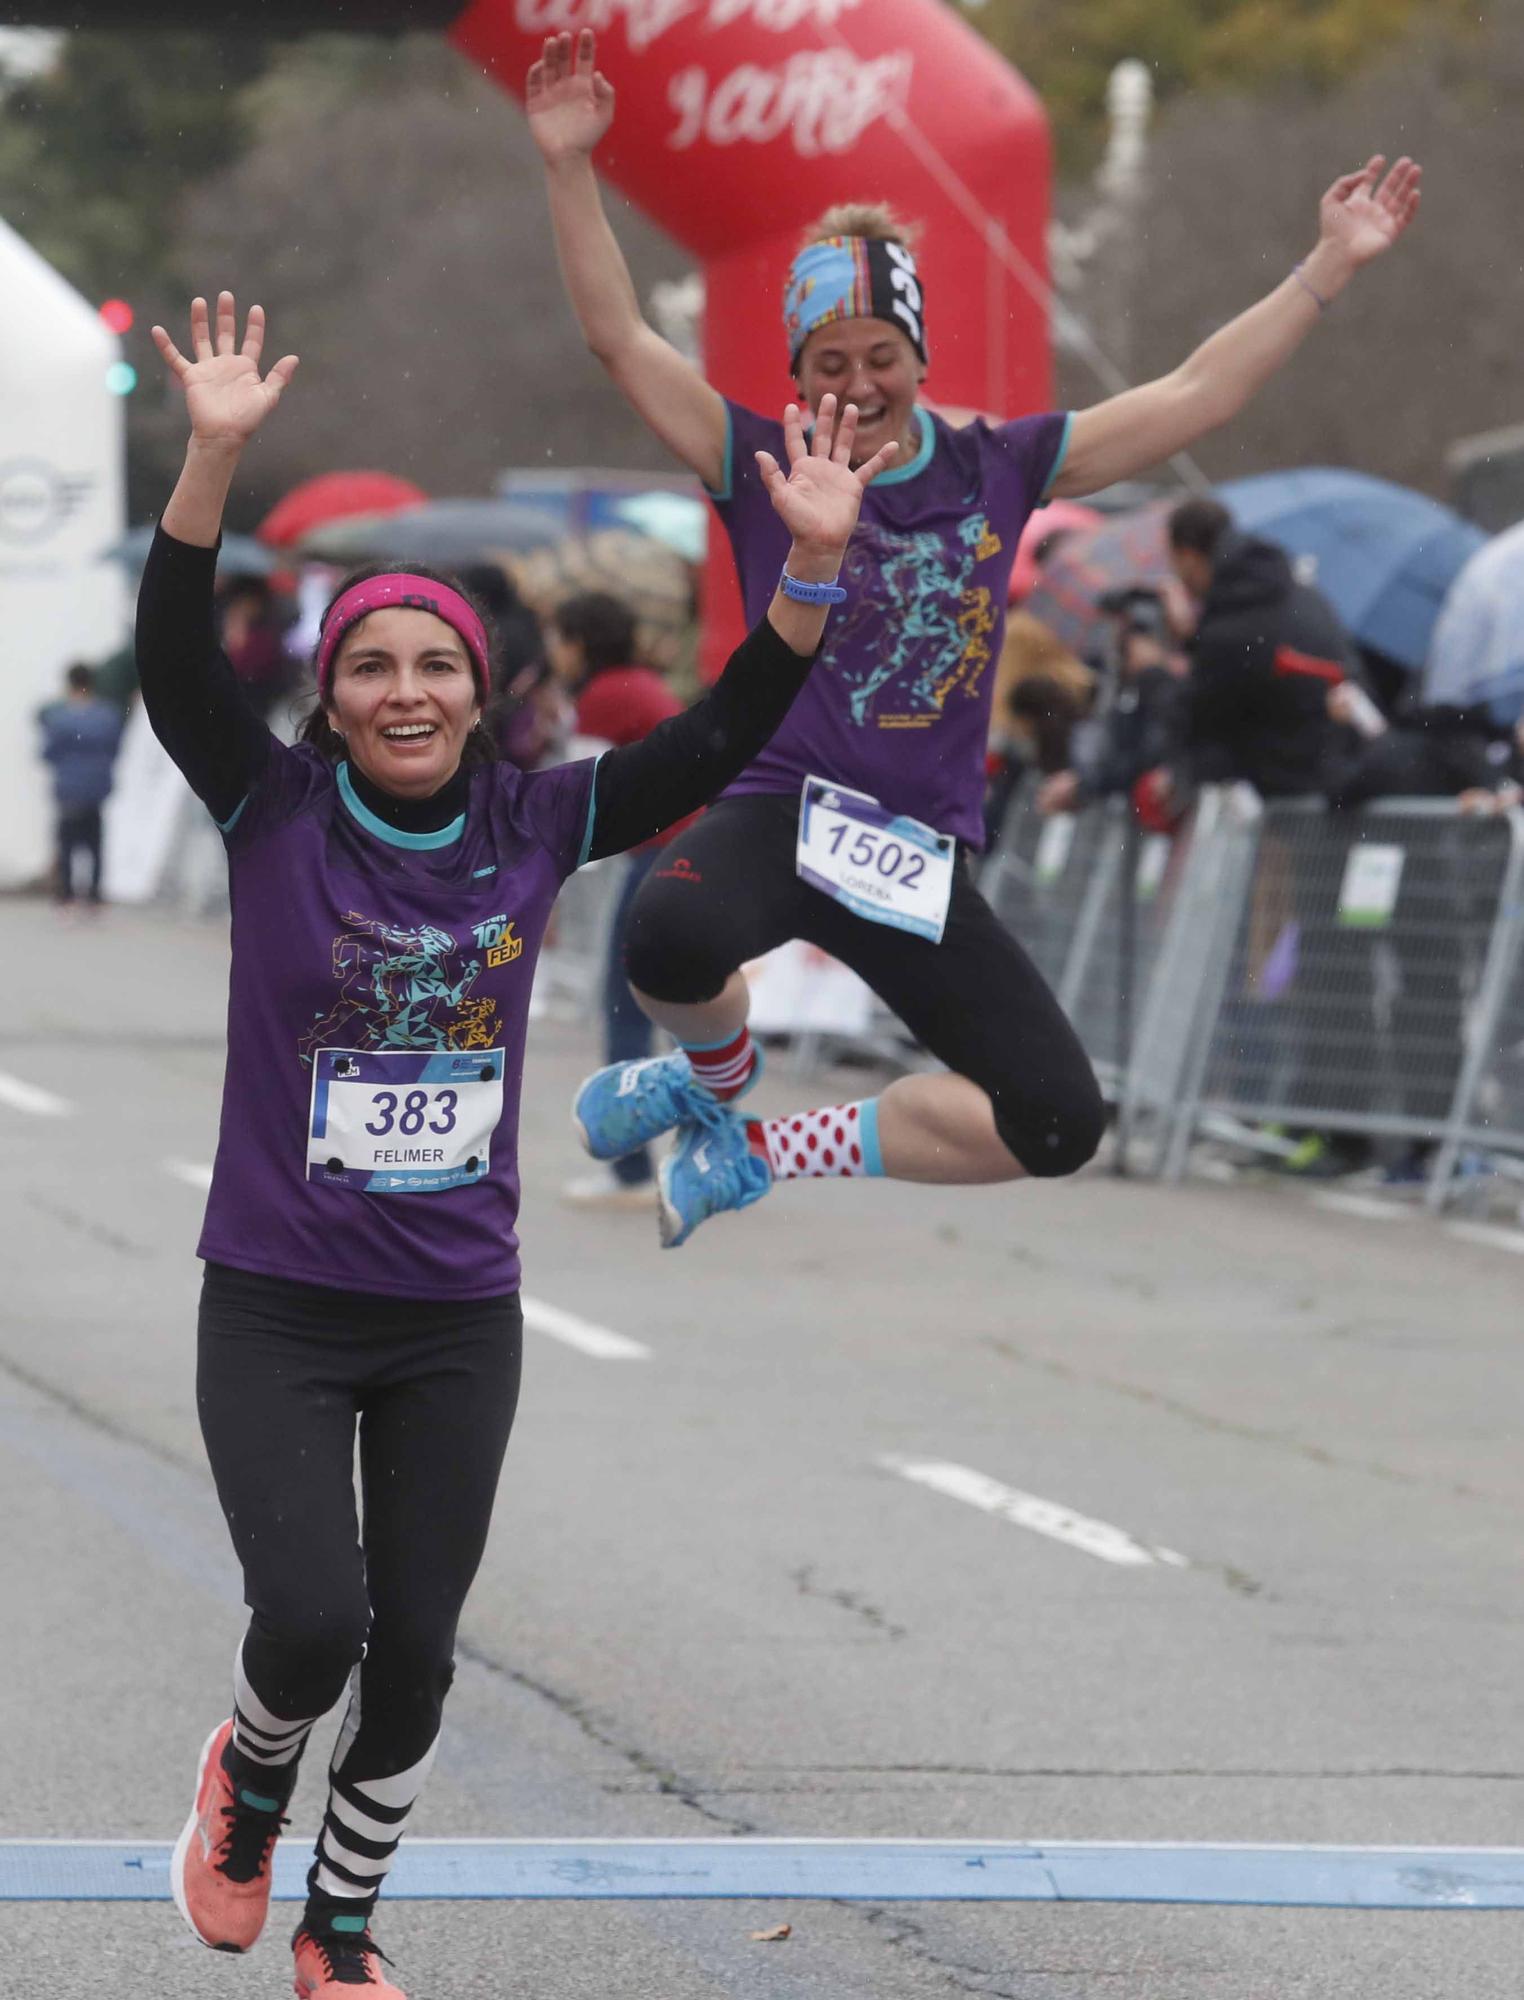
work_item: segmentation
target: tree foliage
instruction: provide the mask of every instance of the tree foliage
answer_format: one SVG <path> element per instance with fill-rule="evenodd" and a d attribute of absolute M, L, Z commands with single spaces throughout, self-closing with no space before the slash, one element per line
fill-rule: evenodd
<path fill-rule="evenodd" d="M 124 293 L 162 274 L 171 263 L 184 195 L 239 154 L 253 131 L 246 93 L 271 60 L 272 46 L 262 38 L 203 34 L 142 34 L 96 31 L 69 35 L 57 64 L 47 72 L 10 85 L 0 109 L 0 214 L 89 298 Z"/>
<path fill-rule="evenodd" d="M 1062 157 L 1073 164 L 1094 147 L 1102 130 L 1107 79 L 1116 62 L 1135 57 L 1149 65 L 1161 103 L 1184 93 L 1228 89 L 1254 94 L 1292 84 L 1324 89 L 1349 80 L 1416 29 L 1435 28 L 1458 34 L 1478 21 L 1478 0 L 985 0 L 966 15 L 1032 83 L 1050 107 Z"/>

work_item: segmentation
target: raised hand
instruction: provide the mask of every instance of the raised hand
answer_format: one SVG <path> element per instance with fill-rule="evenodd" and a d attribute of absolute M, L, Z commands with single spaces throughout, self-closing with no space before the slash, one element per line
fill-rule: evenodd
<path fill-rule="evenodd" d="M 824 554 L 844 552 L 857 519 L 863 493 L 874 478 L 891 464 L 900 447 L 891 440 L 860 467 L 852 468 L 851 455 L 858 422 L 857 406 L 847 403 L 837 421 L 837 398 L 829 393 L 820 399 L 813 438 L 807 445 L 800 408 L 791 402 L 784 413 L 785 448 L 789 462 L 787 477 L 772 454 L 758 450 L 756 460 L 772 503 L 796 544 Z"/>
<path fill-rule="evenodd" d="M 591 154 L 610 126 L 616 97 L 612 86 L 596 67 L 596 39 L 591 29 L 574 36 L 568 32 L 546 38 L 541 58 L 528 71 L 525 101 L 531 132 L 547 166 L 567 157 Z"/>
<path fill-rule="evenodd" d="M 206 300 L 198 297 L 191 304 L 191 340 L 195 361 L 182 355 L 162 326 L 153 326 L 152 337 L 167 366 L 184 390 L 195 442 L 241 450 L 277 404 L 300 364 L 294 354 L 282 358 L 262 380 L 259 370 L 265 335 L 265 315 L 261 305 L 250 307 L 242 347 L 236 343 L 236 309 L 233 294 L 223 291 L 217 299 L 215 345 Z"/>
<path fill-rule="evenodd" d="M 1320 239 L 1337 247 L 1354 267 L 1362 266 L 1391 247 L 1415 218 L 1420 204 L 1422 168 L 1405 155 L 1386 172 L 1385 156 L 1373 156 L 1362 169 L 1335 180 L 1320 202 Z"/>

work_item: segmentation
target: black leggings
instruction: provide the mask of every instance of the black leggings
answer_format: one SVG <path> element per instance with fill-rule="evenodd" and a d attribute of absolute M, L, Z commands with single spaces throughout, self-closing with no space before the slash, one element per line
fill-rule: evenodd
<path fill-rule="evenodd" d="M 658 1000 L 687 1005 L 714 998 L 737 967 L 794 937 L 809 941 L 855 970 L 934 1056 L 987 1092 L 1003 1144 L 1030 1175 L 1047 1177 L 1073 1173 L 1093 1156 L 1105 1126 L 1104 1104 L 1085 1051 L 1033 962 L 1000 923 L 973 883 L 964 858 L 959 862 L 944 936 L 940 945 L 859 917 L 797 878 L 794 861 L 799 803 L 791 797 L 760 796 L 723 800 L 664 851 L 636 897 L 625 964 L 634 987 Z"/>
<path fill-rule="evenodd" d="M 359 1662 L 358 1732 L 346 1746 L 343 1765 L 350 1781 L 385 1779 L 415 1766 L 433 1744 L 451 1678 L 457 1619 L 481 1558 L 519 1390 L 522 1320 L 517 1294 L 470 1302 L 413 1301 L 287 1282 L 208 1263 L 199 1316 L 197 1395 L 202 1431 L 219 1495 L 243 1571 L 251 1621 L 241 1657 L 248 1680 L 265 1707 L 282 1717 L 320 1717 L 337 1701 Z M 357 1430 L 364 1523 L 357 1522 L 353 1474 Z"/>

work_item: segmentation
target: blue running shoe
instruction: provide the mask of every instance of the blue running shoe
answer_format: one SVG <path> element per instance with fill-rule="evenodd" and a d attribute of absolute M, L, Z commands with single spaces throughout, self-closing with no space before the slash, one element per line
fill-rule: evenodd
<path fill-rule="evenodd" d="M 573 1118 L 587 1152 L 597 1160 L 610 1161 L 626 1156 L 671 1130 L 690 1123 L 704 1123 L 724 1110 L 712 1094 L 694 1082 L 688 1056 L 680 1049 L 669 1055 L 602 1067 L 583 1081 L 573 1102 Z M 750 1089 L 762 1069 L 760 1050 L 745 1089 Z"/>
<path fill-rule="evenodd" d="M 749 1148 L 744 1123 L 721 1105 L 716 1105 L 702 1121 L 684 1126 L 676 1145 L 658 1169 L 658 1197 L 660 1236 L 664 1248 L 676 1248 L 686 1241 L 700 1224 L 714 1214 L 749 1207 L 770 1191 L 774 1181 L 768 1164 Z"/>

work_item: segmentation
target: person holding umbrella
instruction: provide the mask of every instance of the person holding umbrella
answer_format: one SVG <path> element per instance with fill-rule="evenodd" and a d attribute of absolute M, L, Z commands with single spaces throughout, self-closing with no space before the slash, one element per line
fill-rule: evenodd
<path fill-rule="evenodd" d="M 578 1094 L 576 1113 L 589 1152 L 612 1159 L 675 1127 L 681 1136 L 659 1177 L 663 1242 L 678 1245 L 711 1214 L 756 1203 L 782 1178 L 884 1175 L 920 1182 L 973 1183 L 1072 1173 L 1095 1153 L 1105 1112 L 1085 1053 L 1031 961 L 977 894 L 965 858 L 983 839 L 981 808 L 993 660 L 999 655 L 1009 575 L 1025 520 L 1045 496 L 1081 496 L 1143 471 L 1227 422 L 1295 352 L 1360 268 L 1396 244 L 1419 208 L 1420 168 L 1376 158 L 1335 181 L 1321 200 L 1318 237 L 1306 260 L 1169 374 L 1084 411 L 954 427 L 919 402 L 937 301 L 925 297 L 909 231 L 879 204 L 844 204 L 809 230 L 784 284 L 784 342 L 803 404 L 849 394 L 860 407 L 859 452 L 897 443 L 899 462 L 869 497 L 841 579 L 852 608 L 833 625 L 820 675 L 766 751 L 649 878 L 635 906 L 627 968 L 642 1006 L 680 1042 L 676 1054 L 595 1073 Z M 781 441 L 776 425 L 726 398 L 649 326 L 602 207 L 591 156 L 614 119 L 615 89 L 597 69 L 595 37 L 550 36 L 527 78 L 526 110 L 542 159 L 562 270 L 585 341 L 638 413 L 709 489 L 731 539 L 749 611 L 767 601 L 784 554 L 749 459 Z M 728 1109 L 757 1073 L 742 963 L 791 937 L 805 937 L 856 969 L 947 1069 L 901 1078 L 875 1099 L 746 1124 Z"/>

